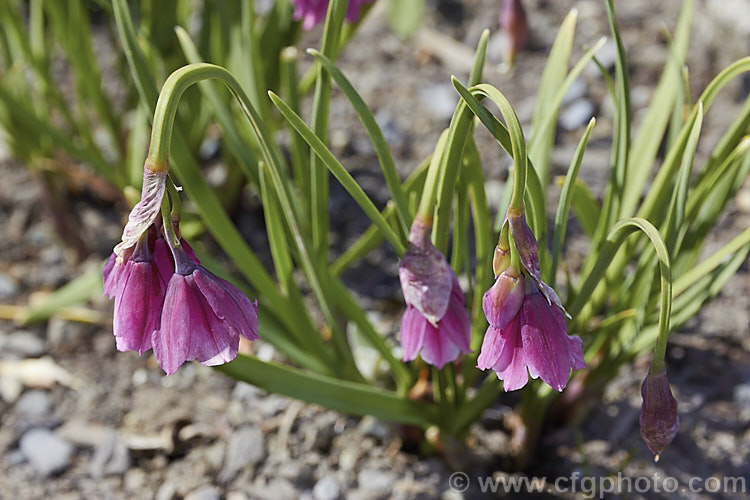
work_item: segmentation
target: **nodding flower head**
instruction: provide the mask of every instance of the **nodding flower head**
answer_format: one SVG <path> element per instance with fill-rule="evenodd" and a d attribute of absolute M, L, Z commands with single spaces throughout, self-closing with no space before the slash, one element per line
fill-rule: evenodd
<path fill-rule="evenodd" d="M 228 362 L 235 358 L 238 352 L 240 335 L 250 340 L 258 339 L 257 301 L 252 302 L 232 284 L 212 274 L 202 267 L 191 247 L 179 236 L 178 215 L 167 223 L 170 227 L 163 227 L 159 216 L 165 193 L 166 171 L 149 170 L 147 161 L 141 201 L 133 208 L 123 233 L 123 237 L 103 269 L 104 293 L 115 300 L 113 329 L 119 351 L 134 350 L 140 354 L 152 348 L 157 361 L 167 374 L 173 374 L 185 361 L 195 359 L 205 365 L 212 366 Z"/>
<path fill-rule="evenodd" d="M 399 269 L 399 275 L 407 308 L 402 319 L 401 328 L 401 338 L 405 361 L 414 360 L 421 350 L 422 359 L 428 363 L 441 368 L 448 362 L 455 360 L 460 352 L 470 353 L 470 321 L 464 305 L 465 300 L 456 276 L 442 253 L 433 246 L 429 238 L 431 226 L 418 216 L 412 226 L 409 237 L 410 245 L 403 257 Z"/>
<path fill-rule="evenodd" d="M 152 341 L 155 355 L 162 369 L 168 374 L 174 373 L 185 361 L 195 359 L 208 367 L 232 361 L 237 355 L 240 335 L 250 340 L 258 339 L 257 301 L 252 302 L 232 284 L 214 275 L 195 262 L 180 246 L 173 249 L 176 264 L 174 273 L 168 283 L 160 320 L 160 330 L 154 333 Z"/>
<path fill-rule="evenodd" d="M 665 370 L 658 373 L 649 373 L 643 383 L 641 389 L 643 401 L 640 416 L 640 432 L 643 440 L 658 460 L 659 455 L 663 450 L 676 436 L 679 425 L 679 417 L 677 409 L 677 402 L 672 394 Z"/>
<path fill-rule="evenodd" d="M 292 0 L 294 7 L 294 20 L 302 20 L 304 30 L 309 30 L 321 21 L 325 19 L 329 4 L 329 0 Z M 368 3 L 371 3 L 375 0 L 349 0 L 346 16 L 347 21 L 354 22 L 359 18 L 359 13 L 362 6 Z"/>
<path fill-rule="evenodd" d="M 429 364 L 441 368 L 447 363 L 455 360 L 462 351 L 465 355 L 471 352 L 470 344 L 470 332 L 471 324 L 465 308 L 464 297 L 454 273 L 452 280 L 453 285 L 451 290 L 449 303 L 444 315 L 434 324 L 430 321 L 413 306 L 408 305 L 402 319 L 401 328 L 401 341 L 404 351 L 404 361 L 412 361 L 421 352 L 422 359 Z"/>
<path fill-rule="evenodd" d="M 527 278 L 519 277 L 524 284 L 525 292 L 520 306 L 515 314 L 504 327 L 496 328 L 491 323 L 486 333 L 478 360 L 478 369 L 493 369 L 504 383 L 504 389 L 508 391 L 520 389 L 527 383 L 529 374 L 533 378 L 540 378 L 557 391 L 562 391 L 566 386 L 572 370 L 585 368 L 581 339 L 577 336 L 569 336 L 564 316 L 561 310 L 547 301 L 540 292 L 534 281 Z"/>
<path fill-rule="evenodd" d="M 541 280 L 539 267 L 537 243 L 522 213 L 507 215 L 511 239 L 518 253 L 519 264 L 513 265 L 509 263 L 497 278 L 495 283 L 485 294 L 483 301 L 485 316 L 490 324 L 484 338 L 478 362 L 479 369 L 493 369 L 504 383 L 505 391 L 520 389 L 527 383 L 529 374 L 533 378 L 539 378 L 556 390 L 562 391 L 567 384 L 571 371 L 585 368 L 581 338 L 567 335 L 567 326 L 560 301 L 554 290 Z"/>

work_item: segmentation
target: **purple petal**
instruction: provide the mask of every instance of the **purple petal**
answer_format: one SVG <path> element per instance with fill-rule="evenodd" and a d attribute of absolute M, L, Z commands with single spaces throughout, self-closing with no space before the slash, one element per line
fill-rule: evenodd
<path fill-rule="evenodd" d="M 495 329 L 503 329 L 517 316 L 523 302 L 525 294 L 524 287 L 524 280 L 522 275 L 515 277 L 504 271 L 497 279 L 495 283 L 483 296 L 483 310 L 488 321 Z"/>
<path fill-rule="evenodd" d="M 448 310 L 438 324 L 438 331 L 441 336 L 447 336 L 462 352 L 467 354 L 471 352 L 470 339 L 471 323 L 467 312 L 464 306 L 463 294 L 458 286 L 453 288 L 458 290 L 458 294 L 452 292 Z"/>
<path fill-rule="evenodd" d="M 507 216 L 511 235 L 518 251 L 521 263 L 531 276 L 540 284 L 541 278 L 538 257 L 538 245 L 533 233 L 526 222 L 524 213 L 522 212 L 518 216 L 509 212 Z"/>
<path fill-rule="evenodd" d="M 121 351 L 134 350 L 141 354 L 151 348 L 151 338 L 154 331 L 158 329 L 165 288 L 160 276 L 150 262 L 135 262 L 131 260 L 124 265 L 125 269 L 120 280 L 115 301 L 113 324 L 113 331 L 116 338 L 117 349 Z"/>
<path fill-rule="evenodd" d="M 582 348 L 582 340 L 577 336 L 568 336 L 569 348 L 569 353 L 570 351 L 572 369 L 577 370 L 582 369 L 586 367 L 586 365 Z"/>
<path fill-rule="evenodd" d="M 214 366 L 226 363 L 234 359 L 237 354 L 239 343 L 239 333 L 229 323 L 218 318 L 213 312 L 208 304 L 202 300 L 200 293 L 194 286 L 195 296 L 195 308 L 193 312 L 196 328 L 191 332 L 190 349 L 187 360 L 196 359 L 206 366 Z"/>
<path fill-rule="evenodd" d="M 408 306 L 402 318 L 401 327 L 401 342 L 404 353 L 403 360 L 408 361 L 414 360 L 417 356 L 422 346 L 426 327 L 430 326 L 427 320 L 421 315 L 421 313 L 411 306 Z"/>
<path fill-rule="evenodd" d="M 240 291 L 229 282 L 218 277 L 201 267 L 197 267 L 192 275 L 198 287 L 213 311 L 219 319 L 226 320 L 240 333 L 249 340 L 259 339 L 258 332 L 257 301 L 253 303 Z"/>
<path fill-rule="evenodd" d="M 485 334 L 477 361 L 477 368 L 484 370 L 491 368 L 498 362 L 503 351 L 505 340 L 502 335 L 502 330 L 496 329 L 490 325 Z"/>
<path fill-rule="evenodd" d="M 200 262 L 194 251 L 187 241 L 182 238 L 180 238 L 180 243 L 189 257 L 196 263 L 194 264 L 200 264 Z"/>
<path fill-rule="evenodd" d="M 174 261 L 166 240 L 160 237 L 155 240 L 152 255 L 152 261 L 165 282 L 168 283 L 175 269 Z"/>
<path fill-rule="evenodd" d="M 458 356 L 460 351 L 458 346 L 451 341 L 447 336 L 443 335 L 433 326 L 427 322 L 425 328 L 424 339 L 421 354 L 422 359 L 427 363 L 441 369 L 449 362 L 454 361 Z"/>
<path fill-rule="evenodd" d="M 521 309 L 521 334 L 527 363 L 541 378 L 545 382 L 556 390 L 561 391 L 567 384 L 571 369 L 571 358 L 568 337 L 566 333 L 566 326 L 562 312 L 554 306 L 549 305 L 540 293 L 536 293 L 527 296 Z"/>
<path fill-rule="evenodd" d="M 517 316 L 508 326 L 503 332 L 503 336 L 505 343 L 502 354 L 492 368 L 497 374 L 499 379 L 503 381 L 503 387 L 506 392 L 519 389 L 526 385 L 528 381 L 527 362 L 522 341 L 520 316 Z"/>
<path fill-rule="evenodd" d="M 190 351 L 191 332 L 195 326 L 194 310 L 201 307 L 196 297 L 195 291 L 191 290 L 187 277 L 174 273 L 168 284 L 162 311 L 160 330 L 154 332 L 152 339 L 154 354 L 162 369 L 169 375 L 173 374 L 188 358 Z"/>
<path fill-rule="evenodd" d="M 121 275 L 124 264 L 116 265 L 116 254 L 113 252 L 110 256 L 103 269 L 103 288 L 105 295 L 111 299 L 115 297 L 117 292 L 118 282 Z"/>

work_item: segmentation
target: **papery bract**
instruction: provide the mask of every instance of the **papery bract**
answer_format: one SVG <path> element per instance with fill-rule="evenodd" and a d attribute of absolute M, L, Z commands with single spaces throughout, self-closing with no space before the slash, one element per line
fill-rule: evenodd
<path fill-rule="evenodd" d="M 434 247 L 429 238 L 429 227 L 417 217 L 410 232 L 410 243 L 399 265 L 399 276 L 405 301 L 408 305 L 417 309 L 434 326 L 445 314 L 448 308 L 455 275 L 442 253 Z"/>
<path fill-rule="evenodd" d="M 643 400 L 640 416 L 640 429 L 641 437 L 648 447 L 657 457 L 663 450 L 676 436 L 679 425 L 679 417 L 677 409 L 677 402 L 672 394 L 665 370 L 660 373 L 653 374 L 649 372 L 641 387 L 641 392 Z"/>
<path fill-rule="evenodd" d="M 161 367 L 168 375 L 174 373 L 185 361 L 196 359 L 208 367 L 232 361 L 237 356 L 240 334 L 251 341 L 258 338 L 257 300 L 254 304 L 240 291 L 230 283 L 214 275 L 195 263 L 178 247 L 176 269 L 168 284 L 162 312 L 160 329 L 153 334 L 152 342 L 155 355 Z"/>
<path fill-rule="evenodd" d="M 159 214 L 166 187 L 167 172 L 160 170 L 151 170 L 147 164 L 144 173 L 141 199 L 133 208 L 128 217 L 128 222 L 123 230 L 122 239 L 114 248 L 114 252 L 117 256 L 117 262 L 122 263 L 125 251 L 136 244 L 150 227 Z"/>

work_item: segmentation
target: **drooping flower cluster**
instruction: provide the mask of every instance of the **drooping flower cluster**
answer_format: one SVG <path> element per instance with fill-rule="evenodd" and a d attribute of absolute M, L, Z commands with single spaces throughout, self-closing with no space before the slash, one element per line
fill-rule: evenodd
<path fill-rule="evenodd" d="M 509 213 L 507 219 L 511 238 L 517 252 L 521 266 L 512 265 L 508 250 L 499 248 L 496 252 L 494 263 L 496 282 L 483 296 L 483 308 L 489 324 L 478 360 L 478 369 L 492 368 L 503 382 L 505 391 L 518 390 L 527 384 L 529 374 L 533 378 L 539 378 L 556 390 L 562 391 L 567 384 L 571 370 L 585 368 L 581 339 L 577 336 L 568 336 L 566 323 L 561 303 L 555 291 L 541 280 L 538 259 L 537 243 L 522 214 Z"/>
<path fill-rule="evenodd" d="M 404 361 L 414 360 L 420 352 L 424 361 L 439 368 L 456 359 L 461 351 L 465 354 L 470 353 L 470 321 L 465 308 L 465 299 L 455 274 L 441 252 L 434 247 L 429 238 L 430 226 L 417 216 L 412 226 L 409 238 L 410 244 L 400 263 L 399 276 L 407 308 L 403 316 L 401 326 L 401 341 L 404 352 Z"/>
<path fill-rule="evenodd" d="M 303 29 L 309 30 L 324 19 L 328 10 L 329 0 L 293 0 L 294 8 L 294 20 L 302 20 Z M 363 5 L 374 2 L 374 0 L 349 0 L 346 17 L 349 22 L 355 22 L 359 17 L 360 10 Z"/>
<path fill-rule="evenodd" d="M 171 225 L 162 233 L 158 215 L 164 193 L 165 175 L 156 176 L 158 182 L 151 182 L 155 177 L 148 167 L 144 175 L 144 189 L 142 199 L 131 212 L 121 243 L 116 246 L 103 271 L 104 289 L 106 295 L 115 300 L 113 327 L 117 349 L 121 351 L 134 350 L 141 354 L 152 348 L 161 368 L 170 376 L 186 361 L 196 359 L 207 367 L 230 362 L 237 355 L 240 335 L 250 340 L 258 339 L 257 300 L 254 304 L 240 291 L 230 283 L 214 275 L 203 268 L 191 248 L 179 235 L 178 228 Z"/>

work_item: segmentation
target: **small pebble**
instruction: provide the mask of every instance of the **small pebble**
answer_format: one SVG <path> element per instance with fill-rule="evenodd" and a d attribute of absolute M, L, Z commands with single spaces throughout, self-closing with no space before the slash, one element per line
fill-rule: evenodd
<path fill-rule="evenodd" d="M 11 276 L 6 273 L 0 272 L 0 298 L 7 299 L 14 297 L 18 291 L 18 284 Z"/>
<path fill-rule="evenodd" d="M 169 482 L 164 482 L 158 489 L 154 497 L 155 500 L 174 500 L 177 496 L 177 488 L 173 483 Z"/>
<path fill-rule="evenodd" d="M 357 477 L 359 488 L 369 491 L 376 492 L 381 492 L 390 490 L 397 479 L 393 472 L 375 469 L 363 469 L 358 475 Z"/>
<path fill-rule="evenodd" d="M 221 491 L 215 486 L 209 485 L 205 485 L 188 493 L 184 498 L 184 500 L 219 500 L 221 496 Z"/>
<path fill-rule="evenodd" d="M 52 403 L 49 395 L 45 391 L 39 390 L 31 390 L 22 395 L 16 404 L 16 409 L 19 413 L 21 415 L 28 418 L 32 417 L 42 417 L 48 415 L 52 407 Z"/>
<path fill-rule="evenodd" d="M 436 119 L 448 120 L 452 117 L 458 101 L 458 94 L 451 84 L 441 83 L 434 83 L 426 85 L 420 89 L 419 99 L 422 103 Z"/>
<path fill-rule="evenodd" d="M 22 358 L 33 357 L 38 357 L 46 352 L 46 346 L 44 340 L 32 333 L 27 331 L 16 331 L 8 336 L 3 346 L 3 351 L 15 354 Z"/>
<path fill-rule="evenodd" d="M 559 117 L 560 126 L 563 130 L 572 131 L 577 129 L 587 124 L 589 120 L 593 117 L 595 109 L 592 102 L 583 98 L 572 103 L 562 111 Z"/>
<path fill-rule="evenodd" d="M 48 430 L 36 428 L 28 431 L 21 437 L 19 449 L 23 455 L 41 477 L 45 477 L 55 473 L 61 472 L 69 467 L 72 455 L 74 450 L 73 446 L 58 437 Z"/>
<path fill-rule="evenodd" d="M 313 496 L 314 500 L 336 500 L 340 497 L 342 488 L 340 483 L 335 478 L 327 476 L 320 479 L 313 488 Z"/>
<path fill-rule="evenodd" d="M 241 470 L 246 467 L 255 465 L 264 459 L 266 455 L 264 437 L 261 431 L 257 427 L 251 426 L 246 426 L 241 428 L 230 437 L 224 461 L 224 466 L 219 476 L 219 480 L 223 482 L 229 482 Z"/>
<path fill-rule="evenodd" d="M 741 409 L 746 410 L 750 410 L 750 384 L 741 384 L 734 387 L 734 399 L 737 404 Z"/>
<path fill-rule="evenodd" d="M 89 468 L 92 477 L 99 478 L 106 474 L 121 475 L 125 473 L 130 465 L 130 454 L 128 449 L 122 440 L 118 438 L 117 434 L 113 432 L 102 442 L 95 448 Z"/>

